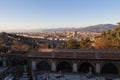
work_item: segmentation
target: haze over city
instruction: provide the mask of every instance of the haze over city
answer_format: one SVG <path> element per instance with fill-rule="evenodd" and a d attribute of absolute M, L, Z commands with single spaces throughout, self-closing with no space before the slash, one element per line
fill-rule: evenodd
<path fill-rule="evenodd" d="M 112 24 L 116 24 L 118 20 L 119 22 L 120 20 L 120 15 L 119 17 L 120 12 L 119 7 L 120 7 L 119 2 L 120 4 L 120 0 L 0 0 L 0 31 L 19 30 L 26 30 L 24 31 L 35 29 L 42 29 L 55 28 L 74 27 L 84 27 L 92 25 L 101 24 L 105 24 L 109 23 Z"/>

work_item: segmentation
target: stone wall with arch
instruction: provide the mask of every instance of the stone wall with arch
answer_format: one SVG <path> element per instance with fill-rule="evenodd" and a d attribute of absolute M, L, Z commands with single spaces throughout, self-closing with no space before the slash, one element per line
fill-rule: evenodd
<path fill-rule="evenodd" d="M 95 73 L 95 69 L 93 65 L 93 64 L 90 63 L 86 61 L 86 62 L 79 63 L 78 68 L 78 72 L 81 73 L 88 73 L 90 71 L 93 73 Z"/>
<path fill-rule="evenodd" d="M 48 59 L 38 59 L 33 61 L 37 62 L 35 63 L 36 67 L 37 72 L 38 71 L 42 71 L 45 72 L 50 71 L 48 72 L 52 71 L 52 67 L 51 69 L 53 61 L 54 60 Z"/>
<path fill-rule="evenodd" d="M 57 72 L 61 71 L 62 72 L 72 72 L 72 65 L 69 63 L 65 61 L 61 61 L 63 62 L 58 63 L 57 67 L 56 65 Z"/>
<path fill-rule="evenodd" d="M 120 65 L 118 61 L 114 62 L 115 61 L 105 61 L 107 62 L 102 62 L 101 71 L 102 74 L 119 74 L 120 72 L 120 67 L 119 69 Z"/>
<path fill-rule="evenodd" d="M 52 71 L 57 72 L 61 72 L 59 71 L 63 72 L 67 73 L 67 72 L 71 73 L 71 72 L 86 73 L 88 73 L 91 69 L 91 72 L 95 74 L 96 73 L 101 74 L 99 73 L 103 73 L 102 69 L 105 65 L 106 64 L 110 63 L 115 64 L 113 65 L 117 67 L 117 71 L 118 75 L 120 72 L 120 68 L 119 70 L 120 65 L 119 61 L 111 61 L 97 60 L 84 60 L 86 59 L 82 60 L 76 60 L 72 59 L 74 60 L 70 59 L 47 59 L 43 58 L 45 59 L 36 59 L 32 60 L 37 63 L 35 63 L 36 70 L 40 70 L 38 69 L 41 68 L 43 71 L 44 69 L 38 66 L 40 66 L 44 64 L 39 62 L 44 62 L 45 64 L 43 67 L 45 68 L 44 66 L 46 65 L 48 67 L 49 65 L 49 68 L 47 68 L 46 67 L 46 71 L 50 71 L 50 72 Z M 116 74 L 114 73 L 109 73 L 112 74 Z M 40 63 L 41 65 L 39 65 Z"/>

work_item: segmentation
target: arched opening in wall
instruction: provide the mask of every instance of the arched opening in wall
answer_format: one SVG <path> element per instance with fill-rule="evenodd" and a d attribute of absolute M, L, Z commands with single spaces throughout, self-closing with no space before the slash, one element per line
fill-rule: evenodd
<path fill-rule="evenodd" d="M 24 61 L 22 60 L 17 59 L 13 59 L 12 62 L 12 66 L 17 66 L 24 65 Z"/>
<path fill-rule="evenodd" d="M 106 74 L 118 74 L 119 72 L 119 71 L 115 65 L 111 63 L 109 63 L 105 64 L 102 68 L 101 73 Z"/>
<path fill-rule="evenodd" d="M 0 63 L 0 67 L 2 67 L 3 62 L 1 60 Z"/>
<path fill-rule="evenodd" d="M 29 64 L 28 63 L 27 59 L 25 59 L 24 62 L 25 65 Z"/>
<path fill-rule="evenodd" d="M 67 62 L 62 62 L 58 64 L 57 68 L 57 72 L 61 71 L 62 72 L 72 72 L 72 68 L 70 64 Z"/>
<path fill-rule="evenodd" d="M 78 72 L 81 73 L 86 73 L 90 72 L 94 73 L 94 69 L 93 65 L 87 62 L 86 62 L 82 63 L 82 64 L 78 66 Z"/>
<path fill-rule="evenodd" d="M 46 61 L 41 61 L 37 64 L 36 68 L 37 70 L 43 72 L 47 72 L 51 71 L 51 67 L 49 63 Z"/>

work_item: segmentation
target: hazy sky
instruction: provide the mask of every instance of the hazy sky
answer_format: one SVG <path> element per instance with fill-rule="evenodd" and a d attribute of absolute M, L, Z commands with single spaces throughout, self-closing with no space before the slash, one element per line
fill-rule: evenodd
<path fill-rule="evenodd" d="M 120 21 L 120 0 L 0 0 L 0 30 L 19 29 L 41 29 L 48 28 L 67 27 L 82 27 L 90 25 L 98 24 L 102 24 L 107 23 L 115 24 Z"/>

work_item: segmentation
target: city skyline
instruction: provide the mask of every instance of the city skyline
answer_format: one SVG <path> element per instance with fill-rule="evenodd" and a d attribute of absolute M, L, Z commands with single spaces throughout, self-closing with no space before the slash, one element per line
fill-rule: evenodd
<path fill-rule="evenodd" d="M 0 29 L 1 31 L 14 30 L 22 30 L 41 29 L 56 28 L 73 27 L 77 27 L 75 28 L 81 27 L 85 27 L 91 25 L 102 24 L 106 24 L 110 23 L 111 24 L 115 24 L 120 21 L 120 17 L 119 16 L 120 12 L 119 10 L 120 4 L 119 6 L 120 1 L 118 0 L 88 0 L 90 1 L 86 0 L 33 0 L 1 0 L 0 3 L 0 11 L 1 9 L 0 16 Z"/>

